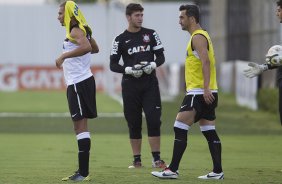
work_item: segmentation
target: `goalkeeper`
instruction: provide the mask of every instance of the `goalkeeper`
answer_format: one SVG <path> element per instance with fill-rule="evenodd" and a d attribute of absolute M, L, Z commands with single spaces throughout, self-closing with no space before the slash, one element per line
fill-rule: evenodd
<path fill-rule="evenodd" d="M 270 48 L 270 49 L 266 56 L 266 63 L 262 64 L 252 63 L 252 62 L 248 64 L 250 67 L 249 69 L 244 70 L 244 75 L 247 77 L 252 78 L 259 75 L 265 71 L 276 68 L 278 69 L 277 74 L 277 82 L 279 90 L 279 107 L 280 121 L 282 126 L 282 54 L 278 54 L 282 52 L 281 47 L 282 49 L 282 46 L 272 46 L 277 48 Z M 276 2 L 277 5 L 276 14 L 281 24 L 282 22 L 282 0 L 280 0 Z M 277 52 L 271 52 L 272 50 Z"/>
<path fill-rule="evenodd" d="M 142 167 L 141 158 L 141 150 L 142 136 L 141 132 L 142 128 L 142 109 L 144 112 L 147 123 L 148 137 L 153 159 L 152 164 L 153 167 L 163 168 L 165 165 L 164 161 L 160 159 L 160 151 L 161 101 L 158 81 L 155 70 L 156 68 L 164 63 L 165 59 L 163 51 L 164 49 L 157 33 L 153 30 L 142 27 L 143 17 L 143 7 L 139 4 L 131 3 L 126 8 L 126 16 L 128 23 L 128 28 L 114 39 L 110 57 L 110 68 L 113 72 L 122 73 L 122 93 L 124 109 L 124 115 L 128 125 L 130 141 L 134 159 L 132 164 L 127 168 L 138 168 Z M 123 61 L 123 65 L 119 65 L 119 61 L 122 56 Z"/>

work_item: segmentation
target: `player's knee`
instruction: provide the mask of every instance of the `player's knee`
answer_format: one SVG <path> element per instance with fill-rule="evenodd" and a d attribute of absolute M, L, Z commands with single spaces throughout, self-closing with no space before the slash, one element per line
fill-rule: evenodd
<path fill-rule="evenodd" d="M 151 137 L 156 137 L 160 136 L 160 127 L 152 127 L 154 128 L 150 127 L 152 128 L 148 128 L 148 136 Z"/>
<path fill-rule="evenodd" d="M 135 128 L 131 127 L 133 128 L 129 128 L 129 133 L 130 139 L 141 139 L 142 137 L 141 128 Z"/>
<path fill-rule="evenodd" d="M 142 132 L 141 134 L 142 130 L 142 126 L 141 123 L 132 123 L 128 122 L 129 134 L 130 139 L 141 139 L 142 137 Z"/>
<path fill-rule="evenodd" d="M 160 132 L 161 122 L 160 120 L 154 120 L 156 121 L 147 122 L 147 124 L 148 136 L 151 137 L 160 136 Z"/>
<path fill-rule="evenodd" d="M 142 137 L 142 119 L 132 118 L 132 116 L 127 116 L 126 118 L 128 127 L 129 129 L 129 135 L 130 139 L 141 139 Z"/>
<path fill-rule="evenodd" d="M 80 119 L 72 122 L 75 122 L 72 124 L 74 124 L 73 128 L 75 132 L 77 135 L 81 133 L 86 132 L 88 131 L 87 124 L 87 119 L 83 118 Z"/>

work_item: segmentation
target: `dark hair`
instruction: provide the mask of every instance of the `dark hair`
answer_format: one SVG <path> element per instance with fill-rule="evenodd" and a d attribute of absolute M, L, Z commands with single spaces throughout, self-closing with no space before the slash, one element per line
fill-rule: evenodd
<path fill-rule="evenodd" d="M 145 9 L 140 5 L 142 4 L 131 3 L 127 5 L 126 8 L 126 15 L 130 15 L 129 16 L 133 13 L 137 11 L 141 11 L 141 12 Z"/>
<path fill-rule="evenodd" d="M 196 5 L 192 5 L 188 4 L 186 5 L 181 5 L 179 9 L 179 11 L 187 10 L 186 11 L 186 15 L 189 17 L 194 17 L 196 21 L 196 23 L 199 23 L 200 14 L 199 9 L 200 8 Z"/>
<path fill-rule="evenodd" d="M 282 8 L 282 0 L 280 0 L 276 2 L 277 6 L 281 6 L 279 7 Z"/>

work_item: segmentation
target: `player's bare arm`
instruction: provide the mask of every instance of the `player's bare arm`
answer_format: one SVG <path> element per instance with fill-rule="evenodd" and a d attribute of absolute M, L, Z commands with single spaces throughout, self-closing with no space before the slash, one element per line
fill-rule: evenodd
<path fill-rule="evenodd" d="M 92 50 L 91 49 L 91 54 L 98 53 L 99 52 L 99 48 L 97 43 L 95 39 L 91 37 L 91 39 L 89 40 Z"/>
<path fill-rule="evenodd" d="M 56 66 L 60 69 L 65 59 L 74 57 L 81 56 L 87 53 L 92 51 L 92 49 L 91 45 L 89 41 L 82 30 L 80 28 L 74 27 L 76 28 L 73 28 L 70 34 L 71 37 L 74 38 L 75 42 L 78 46 L 77 48 L 69 52 L 66 52 L 61 55 L 56 61 Z"/>
<path fill-rule="evenodd" d="M 207 104 L 211 104 L 214 100 L 215 99 L 210 89 L 209 90 L 210 76 L 210 61 L 208 56 L 208 52 L 207 47 L 208 49 L 208 44 L 207 39 L 202 35 L 198 34 L 194 36 L 192 40 L 193 47 L 198 54 L 200 59 L 202 63 L 202 69 L 204 81 L 204 98 Z"/>

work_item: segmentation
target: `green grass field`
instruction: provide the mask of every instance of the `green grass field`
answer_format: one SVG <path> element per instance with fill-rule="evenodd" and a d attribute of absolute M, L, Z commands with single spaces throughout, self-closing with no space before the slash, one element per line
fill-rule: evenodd
<path fill-rule="evenodd" d="M 132 159 L 125 120 L 121 117 L 101 117 L 93 120 L 89 123 L 92 134 L 92 145 L 90 165 L 92 179 L 90 183 L 109 184 L 119 184 L 134 183 L 138 184 L 155 183 L 199 183 L 262 184 L 268 183 L 275 184 L 282 183 L 282 129 L 277 115 L 259 111 L 255 112 L 235 105 L 234 96 L 221 94 L 217 114 L 217 129 L 223 143 L 223 165 L 226 179 L 222 181 L 201 181 L 197 179 L 198 175 L 206 174 L 211 168 L 211 161 L 206 141 L 201 134 L 197 124 L 189 131 L 188 146 L 180 166 L 180 176 L 178 180 L 172 180 L 164 181 L 151 176 L 151 156 L 146 137 L 146 129 L 144 125 L 144 137 L 142 149 L 142 161 L 145 168 L 134 170 L 130 170 L 126 167 L 131 163 Z M 0 184 L 50 184 L 63 183 L 60 179 L 74 171 L 77 166 L 77 149 L 76 140 L 72 130 L 72 124 L 70 118 L 26 117 L 0 117 Z M 67 112 L 67 106 L 64 92 L 22 92 L 18 93 L 0 93 L 0 112 Z M 168 162 L 171 158 L 173 142 L 173 132 L 172 128 L 175 116 L 182 99 L 182 95 L 173 102 L 163 102 L 162 130 L 163 134 L 161 149 L 163 159 Z M 122 107 L 115 101 L 103 94 L 97 94 L 98 112 L 122 112 Z"/>

